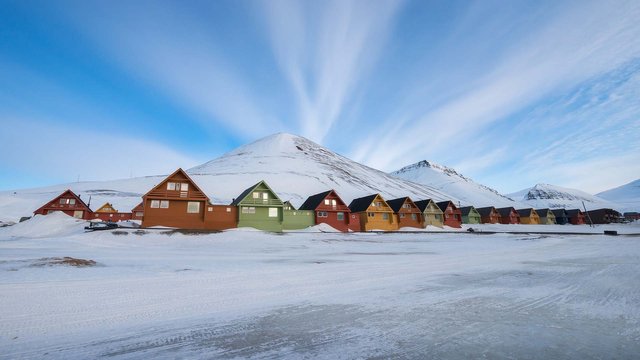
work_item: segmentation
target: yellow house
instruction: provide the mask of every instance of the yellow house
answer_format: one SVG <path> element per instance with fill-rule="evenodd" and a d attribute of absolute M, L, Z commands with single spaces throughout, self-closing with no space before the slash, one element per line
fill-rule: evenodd
<path fill-rule="evenodd" d="M 520 223 L 523 224 L 540 224 L 540 218 L 536 211 L 532 208 L 527 208 L 529 209 L 521 209 L 517 210 L 517 211 L 520 216 Z"/>
<path fill-rule="evenodd" d="M 370 231 L 374 230 L 391 231 L 398 230 L 398 224 L 393 211 L 380 194 L 375 194 L 353 200 L 349 206 L 351 214 L 357 214 L 360 218 L 361 231 Z"/>

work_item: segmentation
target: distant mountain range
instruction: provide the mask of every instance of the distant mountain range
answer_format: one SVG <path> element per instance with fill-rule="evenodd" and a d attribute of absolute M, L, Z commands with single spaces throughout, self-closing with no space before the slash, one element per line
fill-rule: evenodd
<path fill-rule="evenodd" d="M 575 208 L 583 209 L 583 202 L 587 210 L 592 210 L 600 208 L 609 208 L 618 209 L 621 207 L 614 202 L 606 200 L 602 198 L 579 190 L 568 188 L 547 184 L 538 184 L 534 186 L 508 195 L 521 202 L 528 204 L 532 207 L 537 208 L 564 208 L 568 209 Z"/>
<path fill-rule="evenodd" d="M 245 189 L 261 180 L 265 180 L 283 201 L 289 200 L 298 207 L 308 196 L 331 189 L 336 190 L 346 203 L 352 199 L 379 192 L 386 200 L 409 195 L 414 200 L 431 198 L 439 201 L 449 199 L 460 205 L 525 207 L 533 201 L 537 195 L 523 197 L 521 192 L 505 196 L 486 186 L 476 183 L 453 169 L 426 161 L 422 161 L 402 168 L 389 174 L 353 161 L 305 138 L 285 133 L 277 133 L 240 147 L 213 160 L 187 170 L 194 180 L 207 194 L 214 203 L 228 204 Z M 126 179 L 63 184 L 39 188 L 0 192 L 0 221 L 16 221 L 22 216 L 31 216 L 34 210 L 66 189 L 71 189 L 78 194 L 95 209 L 108 201 L 121 211 L 129 211 L 141 201 L 141 196 L 164 179 L 166 174 Z M 561 199 L 563 192 L 575 195 L 576 191 L 564 189 L 556 192 L 538 192 L 540 199 L 551 200 L 552 195 Z M 550 202 L 539 202 L 547 208 Z M 553 201 L 554 205 L 570 204 Z M 581 192 L 583 197 L 594 196 Z M 608 207 L 616 207 L 607 202 Z"/>

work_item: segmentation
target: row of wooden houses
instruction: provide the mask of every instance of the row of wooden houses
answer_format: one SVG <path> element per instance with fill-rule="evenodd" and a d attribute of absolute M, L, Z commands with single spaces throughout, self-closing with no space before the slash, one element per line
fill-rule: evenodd
<path fill-rule="evenodd" d="M 326 224 L 340 231 L 393 231 L 405 228 L 424 228 L 428 226 L 460 228 L 463 223 L 470 224 L 584 224 L 585 216 L 580 210 L 548 209 L 525 209 L 466 206 L 459 208 L 451 201 L 436 202 L 430 199 L 415 201 L 408 197 L 386 200 L 378 193 L 354 199 L 348 206 L 333 189 L 310 196 L 297 210 L 290 202 L 281 200 L 265 181 L 261 181 L 245 190 L 228 205 L 212 204 L 209 198 L 188 175 L 184 170 L 178 169 L 144 195 L 141 202 L 130 212 L 118 212 L 109 202 L 94 211 L 77 195 L 69 189 L 34 212 L 44 215 L 58 210 L 76 218 L 88 220 L 97 219 L 105 221 L 140 220 L 143 228 L 159 226 L 186 229 L 221 230 L 239 227 L 250 227 L 267 231 L 276 231 L 303 229 L 313 225 Z"/>

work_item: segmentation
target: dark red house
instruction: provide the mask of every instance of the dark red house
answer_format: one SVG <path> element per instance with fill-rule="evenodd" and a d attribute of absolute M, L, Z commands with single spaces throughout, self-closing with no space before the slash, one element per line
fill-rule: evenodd
<path fill-rule="evenodd" d="M 567 216 L 570 223 L 574 225 L 582 225 L 586 223 L 584 213 L 579 209 L 568 209 L 570 210 L 566 210 Z"/>
<path fill-rule="evenodd" d="M 55 212 L 61 212 L 78 219 L 83 219 L 87 220 L 92 219 L 93 213 L 89 206 L 81 200 L 81 198 L 69 189 L 58 196 L 35 211 L 34 214 L 45 215 Z"/>
<path fill-rule="evenodd" d="M 495 224 L 500 223 L 500 215 L 495 207 L 491 206 L 490 207 L 486 207 L 478 208 L 476 209 L 481 216 L 481 222 L 484 224 Z"/>
<path fill-rule="evenodd" d="M 500 223 L 503 224 L 519 224 L 520 222 L 520 216 L 516 209 L 512 207 L 503 207 L 505 208 L 500 208 L 496 209 L 497 211 L 500 215 Z"/>
<path fill-rule="evenodd" d="M 322 193 L 316 194 L 311 196 L 302 204 L 298 210 L 306 210 L 315 212 L 315 224 L 325 223 L 342 232 L 355 231 L 360 231 L 360 224 L 359 217 L 351 212 L 349 208 L 333 189 Z"/>
<path fill-rule="evenodd" d="M 414 202 L 408 197 L 402 197 L 392 200 L 388 200 L 387 203 L 391 208 L 396 216 L 399 228 L 407 227 L 418 228 L 424 228 L 424 218 L 422 212 Z"/>
<path fill-rule="evenodd" d="M 452 201 L 448 200 L 449 201 L 442 201 L 435 204 L 440 208 L 444 215 L 444 219 L 443 223 L 444 225 L 456 228 L 461 228 L 462 220 L 462 216 L 461 212 L 455 205 Z"/>
<path fill-rule="evenodd" d="M 132 209 L 131 219 L 134 220 L 143 220 L 144 211 L 143 202 L 142 202 Z"/>

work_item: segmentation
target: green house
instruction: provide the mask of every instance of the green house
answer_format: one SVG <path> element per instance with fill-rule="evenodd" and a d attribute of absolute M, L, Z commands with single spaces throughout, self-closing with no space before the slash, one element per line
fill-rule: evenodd
<path fill-rule="evenodd" d="M 468 206 L 466 207 L 462 207 L 460 208 L 462 215 L 462 222 L 465 224 L 481 224 L 481 216 L 479 212 L 472 206 Z"/>
<path fill-rule="evenodd" d="M 263 181 L 260 182 L 248 188 L 233 201 L 231 205 L 238 206 L 238 227 L 250 227 L 261 230 L 279 232 L 283 231 L 283 203 L 273 190 Z"/>

